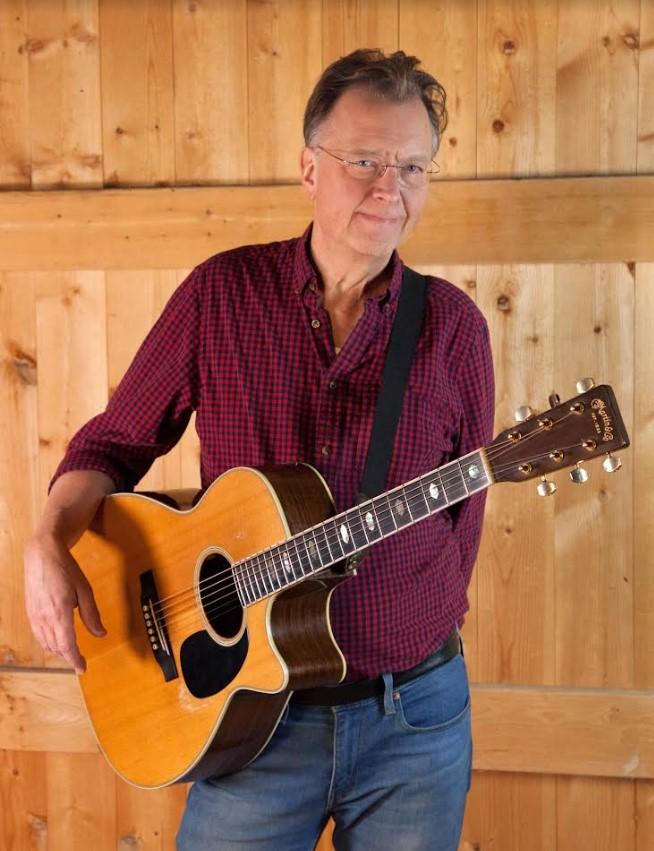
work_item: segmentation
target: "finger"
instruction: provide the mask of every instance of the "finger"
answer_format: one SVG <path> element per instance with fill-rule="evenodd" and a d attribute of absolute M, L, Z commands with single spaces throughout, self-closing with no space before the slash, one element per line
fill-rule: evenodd
<path fill-rule="evenodd" d="M 56 623 L 55 627 L 57 654 L 66 660 L 75 669 L 77 673 L 83 673 L 86 668 L 86 662 L 79 650 L 77 643 L 73 625 L 72 609 L 69 614 L 69 617 Z"/>
<path fill-rule="evenodd" d="M 83 622 L 89 631 L 99 636 L 106 636 L 106 629 L 102 623 L 100 614 L 91 587 L 85 579 L 78 587 L 77 592 L 78 605 L 81 618 Z"/>

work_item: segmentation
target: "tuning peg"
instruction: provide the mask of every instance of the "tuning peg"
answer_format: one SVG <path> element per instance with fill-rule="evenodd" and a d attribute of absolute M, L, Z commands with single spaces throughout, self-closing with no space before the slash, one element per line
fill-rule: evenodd
<path fill-rule="evenodd" d="M 571 470 L 570 475 L 571 480 L 575 483 L 583 483 L 587 482 L 589 478 L 589 474 L 587 470 L 583 467 L 581 465 L 582 462 L 578 462 L 574 469 Z"/>
<path fill-rule="evenodd" d="M 533 411 L 531 407 L 526 405 L 527 406 L 521 406 L 516 409 L 514 413 L 514 418 L 516 422 L 523 422 L 534 416 Z"/>
<path fill-rule="evenodd" d="M 608 453 L 602 464 L 603 469 L 608 473 L 612 473 L 616 471 L 621 468 L 622 464 L 621 460 L 615 457 L 610 453 Z"/>
<path fill-rule="evenodd" d="M 555 393 L 553 393 L 549 395 L 549 404 L 550 408 L 553 408 L 560 404 L 560 398 L 559 394 Z"/>
<path fill-rule="evenodd" d="M 537 486 L 537 493 L 541 496 L 548 496 L 554 494 L 558 488 L 554 482 L 547 480 L 545 476 L 541 476 L 541 481 Z"/>
<path fill-rule="evenodd" d="M 576 389 L 578 394 L 581 394 L 591 389 L 595 386 L 595 382 L 594 378 L 590 377 L 584 377 L 586 378 L 579 379 L 576 383 Z"/>

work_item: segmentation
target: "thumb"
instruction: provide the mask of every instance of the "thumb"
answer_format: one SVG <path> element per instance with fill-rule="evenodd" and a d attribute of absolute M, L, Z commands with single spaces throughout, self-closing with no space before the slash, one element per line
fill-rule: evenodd
<path fill-rule="evenodd" d="M 88 630 L 96 635 L 101 636 L 106 635 L 106 629 L 102 623 L 99 611 L 91 588 L 87 582 L 83 582 L 77 592 L 78 605 L 81 618 Z"/>

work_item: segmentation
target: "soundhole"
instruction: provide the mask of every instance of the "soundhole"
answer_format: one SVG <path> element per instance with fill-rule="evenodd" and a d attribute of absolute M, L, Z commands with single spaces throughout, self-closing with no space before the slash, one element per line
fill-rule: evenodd
<path fill-rule="evenodd" d="M 235 637 L 241 629 L 243 618 L 243 610 L 236 590 L 232 568 L 228 560 L 220 554 L 214 553 L 206 557 L 200 568 L 200 582 L 199 586 L 201 605 L 208 622 L 218 635 L 227 639 Z"/>

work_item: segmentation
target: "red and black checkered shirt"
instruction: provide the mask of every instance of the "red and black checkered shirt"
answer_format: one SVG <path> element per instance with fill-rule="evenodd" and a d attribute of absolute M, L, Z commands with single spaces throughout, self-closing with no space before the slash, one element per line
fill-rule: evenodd
<path fill-rule="evenodd" d="M 302 238 L 269 244 L 247 246 L 219 254 L 198 265 L 179 287 L 142 345 L 105 411 L 76 433 L 54 477 L 73 469 L 98 469 L 109 475 L 121 491 L 133 489 L 157 456 L 166 452 L 179 440 L 194 410 L 201 447 L 201 484 L 206 487 L 229 467 L 309 462 L 323 474 L 331 489 L 338 512 L 353 506 L 361 483 L 387 344 L 402 282 L 403 265 L 395 251 L 391 260 L 392 280 L 386 293 L 366 301 L 363 315 L 336 357 L 329 322 L 309 253 L 310 227 Z M 480 539 L 484 501 L 483 492 L 427 518 L 370 548 L 354 579 L 340 585 L 332 599 L 332 629 L 348 663 L 348 680 L 411 668 L 436 648 L 468 610 L 467 590 Z M 484 318 L 468 296 L 444 280 L 429 276 L 425 319 L 400 418 L 387 485 L 390 489 L 489 442 L 492 436 L 494 389 L 488 331 Z"/>

